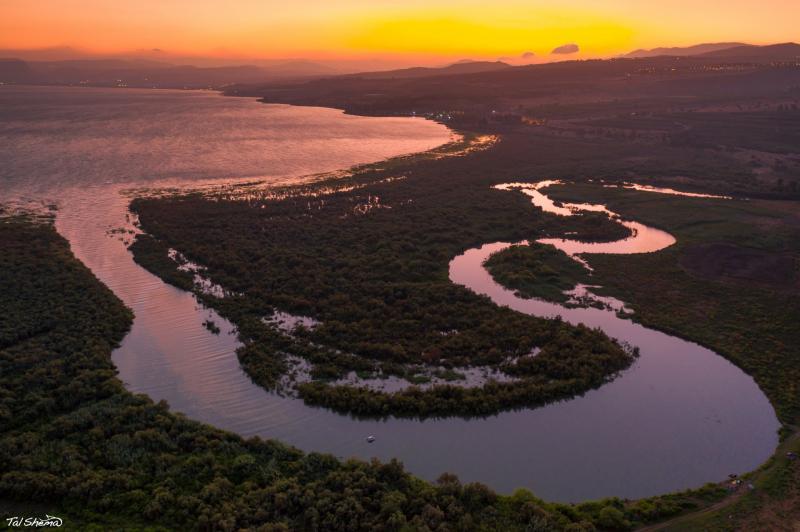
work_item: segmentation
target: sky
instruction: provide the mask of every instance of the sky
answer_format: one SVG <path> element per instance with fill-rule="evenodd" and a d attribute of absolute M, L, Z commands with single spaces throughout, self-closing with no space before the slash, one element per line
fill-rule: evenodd
<path fill-rule="evenodd" d="M 614 56 L 638 48 L 687 45 L 705 42 L 736 41 L 761 44 L 800 40 L 800 0 L 562 0 L 558 1 L 520 0 L 235 0 L 0 0 L 0 49 L 24 49 L 70 47 L 97 54 L 119 54 L 137 51 L 157 54 L 235 58 L 304 58 L 312 60 L 350 60 L 381 58 L 421 65 L 444 60 L 518 58 L 525 52 L 533 52 L 536 60 Z M 578 51 L 567 54 L 550 54 L 554 49 L 574 44 Z"/>

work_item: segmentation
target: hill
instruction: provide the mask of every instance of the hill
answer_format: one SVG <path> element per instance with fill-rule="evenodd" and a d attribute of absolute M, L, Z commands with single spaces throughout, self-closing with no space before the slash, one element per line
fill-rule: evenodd
<path fill-rule="evenodd" d="M 639 49 L 625 55 L 625 57 L 632 58 L 641 58 L 663 56 L 689 56 L 718 51 L 736 47 L 744 47 L 749 45 L 737 42 L 729 42 L 727 43 L 706 43 L 685 47 L 661 47 L 650 49 Z"/>
<path fill-rule="evenodd" d="M 256 65 L 202 66 L 172 63 L 148 59 L 118 59 L 114 58 L 94 59 L 77 59 L 46 61 L 29 61 L 13 58 L 0 60 L 0 82 L 15 83 L 50 84 L 160 88 L 216 88 L 239 83 L 261 83 L 282 80 L 299 80 L 324 75 L 332 75 L 334 71 L 313 63 L 301 61 L 278 62 L 265 66 Z"/>
<path fill-rule="evenodd" d="M 512 66 L 501 61 L 461 61 L 444 67 L 415 67 L 385 71 L 373 72 L 365 72 L 348 75 L 347 77 L 366 79 L 406 79 L 475 73 L 486 72 L 494 72 L 513 68 Z"/>
<path fill-rule="evenodd" d="M 761 46 L 740 46 L 701 54 L 700 57 L 705 58 L 762 62 L 781 61 L 800 61 L 800 44 L 790 42 L 778 44 Z"/>
<path fill-rule="evenodd" d="M 32 72 L 29 65 L 24 61 L 17 59 L 6 59 L 0 58 L 0 83 L 16 81 L 22 81 L 32 78 Z"/>
<path fill-rule="evenodd" d="M 736 81 L 736 96 L 750 98 L 787 93 L 800 84 L 800 68 L 787 64 L 776 65 L 760 59 L 744 60 L 737 56 L 720 58 L 699 56 L 677 57 L 661 56 L 651 58 L 572 61 L 504 68 L 485 72 L 443 74 L 441 68 L 427 76 L 392 77 L 385 74 L 333 77 L 302 82 L 282 82 L 230 87 L 227 94 L 262 97 L 267 102 L 340 108 L 354 114 L 381 115 L 427 114 L 467 128 L 478 120 L 519 117 L 518 108 L 543 105 L 555 105 L 579 102 L 661 98 L 726 97 L 731 94 L 731 82 Z"/>

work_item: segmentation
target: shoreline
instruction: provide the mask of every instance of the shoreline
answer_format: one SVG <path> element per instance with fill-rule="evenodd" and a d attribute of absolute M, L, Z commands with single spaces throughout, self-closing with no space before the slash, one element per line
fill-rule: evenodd
<path fill-rule="evenodd" d="M 424 163 L 426 164 L 423 164 L 424 167 L 427 163 Z M 391 186 L 395 186 L 393 185 L 395 184 L 391 185 Z M 475 243 L 479 243 L 481 242 L 477 242 Z M 720 360 L 722 360 L 721 357 Z M 401 181 L 400 183 L 402 183 Z M 389 186 L 388 184 L 387 186 Z M 727 474 L 726 472 L 725 474 Z M 727 363 L 727 362 L 726 361 L 726 363 Z M 737 369 L 737 371 L 738 371 L 738 370 Z M 721 474 L 721 476 L 722 476 L 722 475 Z"/>
<path fill-rule="evenodd" d="M 398 156 L 397 159 L 409 158 L 413 158 L 428 152 L 420 152 L 422 153 L 411 154 L 403 156 Z M 332 181 L 336 179 L 335 177 L 331 177 L 327 178 L 323 178 L 319 183 L 324 183 L 328 181 Z M 390 159 L 374 163 L 370 163 L 366 166 L 378 165 L 383 162 L 390 161 L 395 158 Z M 183 90 L 181 89 L 154 89 L 157 90 Z M 676 334 L 669 332 L 669 334 L 676 336 L 680 336 L 680 333 Z M 761 469 L 765 466 L 760 466 L 756 471 Z M 372 115 L 356 115 L 359 116 L 374 116 Z M 696 342 L 695 340 L 689 339 L 689 341 Z M 310 183 L 310 185 L 317 184 L 315 183 Z M 145 89 L 148 90 L 155 90 L 153 89 Z M 347 111 L 342 111 L 348 114 Z M 444 145 L 450 144 L 449 142 Z M 439 147 L 435 149 L 441 148 L 442 146 Z M 652 327 L 649 324 L 648 327 Z M 769 401 L 772 401 L 771 397 Z M 98 88 L 103 88 L 101 87 L 95 87 Z M 141 90 L 146 90 L 144 89 L 138 89 Z M 309 106 L 312 107 L 317 107 L 315 106 Z M 267 101 L 263 103 L 268 103 Z"/>

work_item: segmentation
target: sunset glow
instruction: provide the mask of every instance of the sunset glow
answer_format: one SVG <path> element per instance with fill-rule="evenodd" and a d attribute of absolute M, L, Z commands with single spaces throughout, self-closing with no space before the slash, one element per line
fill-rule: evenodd
<path fill-rule="evenodd" d="M 540 60 L 547 60 L 552 49 L 567 43 L 576 43 L 581 51 L 571 57 L 609 56 L 642 47 L 670 46 L 733 40 L 758 44 L 794 40 L 799 37 L 800 3 L 794 0 L 739 1 L 713 0 L 701 3 L 683 0 L 639 2 L 631 0 L 608 0 L 603 3 L 577 0 L 567 5 L 557 2 L 502 0 L 489 5 L 483 2 L 442 0 L 420 1 L 305 0 L 301 2 L 196 0 L 136 0 L 40 0 L 33 2 L 0 0 L 0 49 L 25 49 L 67 46 L 94 53 L 118 53 L 156 50 L 176 54 L 228 57 L 289 58 L 301 57 L 339 59 L 380 56 L 409 59 L 514 57 L 531 50 Z"/>

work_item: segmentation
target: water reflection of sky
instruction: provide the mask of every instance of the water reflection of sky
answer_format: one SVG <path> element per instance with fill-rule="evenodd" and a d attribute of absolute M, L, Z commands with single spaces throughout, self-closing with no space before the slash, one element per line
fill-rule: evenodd
<path fill-rule="evenodd" d="M 640 326 L 597 309 L 566 309 L 550 303 L 521 299 L 494 283 L 481 266 L 487 255 L 507 244 L 497 243 L 470 250 L 451 262 L 451 280 L 524 313 L 562 317 L 600 328 L 643 349 L 641 358 L 622 377 L 577 399 L 533 410 L 518 410 L 479 420 L 357 420 L 269 393 L 252 383 L 238 364 L 233 326 L 214 312 L 200 307 L 192 295 L 167 285 L 135 264 L 122 242 L 106 231 L 124 225 L 127 201 L 119 192 L 127 186 L 148 186 L 168 177 L 188 182 L 249 175 L 297 176 L 336 169 L 443 142 L 450 135 L 440 126 L 419 120 L 348 117 L 332 110 L 264 106 L 251 100 L 224 98 L 209 93 L 149 92 L 68 89 L 60 96 L 56 88 L 14 97 L 3 87 L 0 98 L 23 98 L 14 109 L 0 104 L 0 116 L 14 115 L 12 122 L 0 120 L 0 182 L 30 197 L 56 197 L 60 205 L 56 228 L 69 239 L 73 252 L 137 314 L 132 330 L 112 357 L 129 389 L 168 401 L 173 409 L 201 421 L 248 436 L 276 438 L 304 449 L 365 458 L 400 458 L 411 472 L 432 480 L 445 471 L 457 473 L 464 481 L 481 481 L 503 492 L 526 486 L 548 500 L 573 501 L 609 496 L 638 497 L 695 486 L 756 467 L 775 449 L 777 422 L 769 403 L 750 377 L 707 349 Z M 209 317 L 222 329 L 216 336 L 202 326 Z M 364 440 L 371 433 L 378 438 L 372 445 Z M 263 132 L 280 124 L 280 132 Z"/>
<path fill-rule="evenodd" d="M 617 220 L 623 225 L 631 230 L 631 236 L 627 238 L 613 242 L 583 242 L 576 240 L 556 238 L 544 238 L 536 241 L 545 244 L 549 244 L 572 256 L 586 253 L 623 254 L 652 252 L 660 250 L 675 243 L 675 238 L 667 232 L 630 220 Z M 584 203 L 556 203 L 540 191 L 542 189 L 559 184 L 559 181 L 548 180 L 535 183 L 510 183 L 498 185 L 494 188 L 502 190 L 517 190 L 530 197 L 533 205 L 547 212 L 561 216 L 571 216 L 582 211 L 603 212 L 612 217 L 617 217 L 617 214 L 609 210 L 603 205 Z M 648 190 L 655 192 L 662 191 L 651 186 Z"/>

